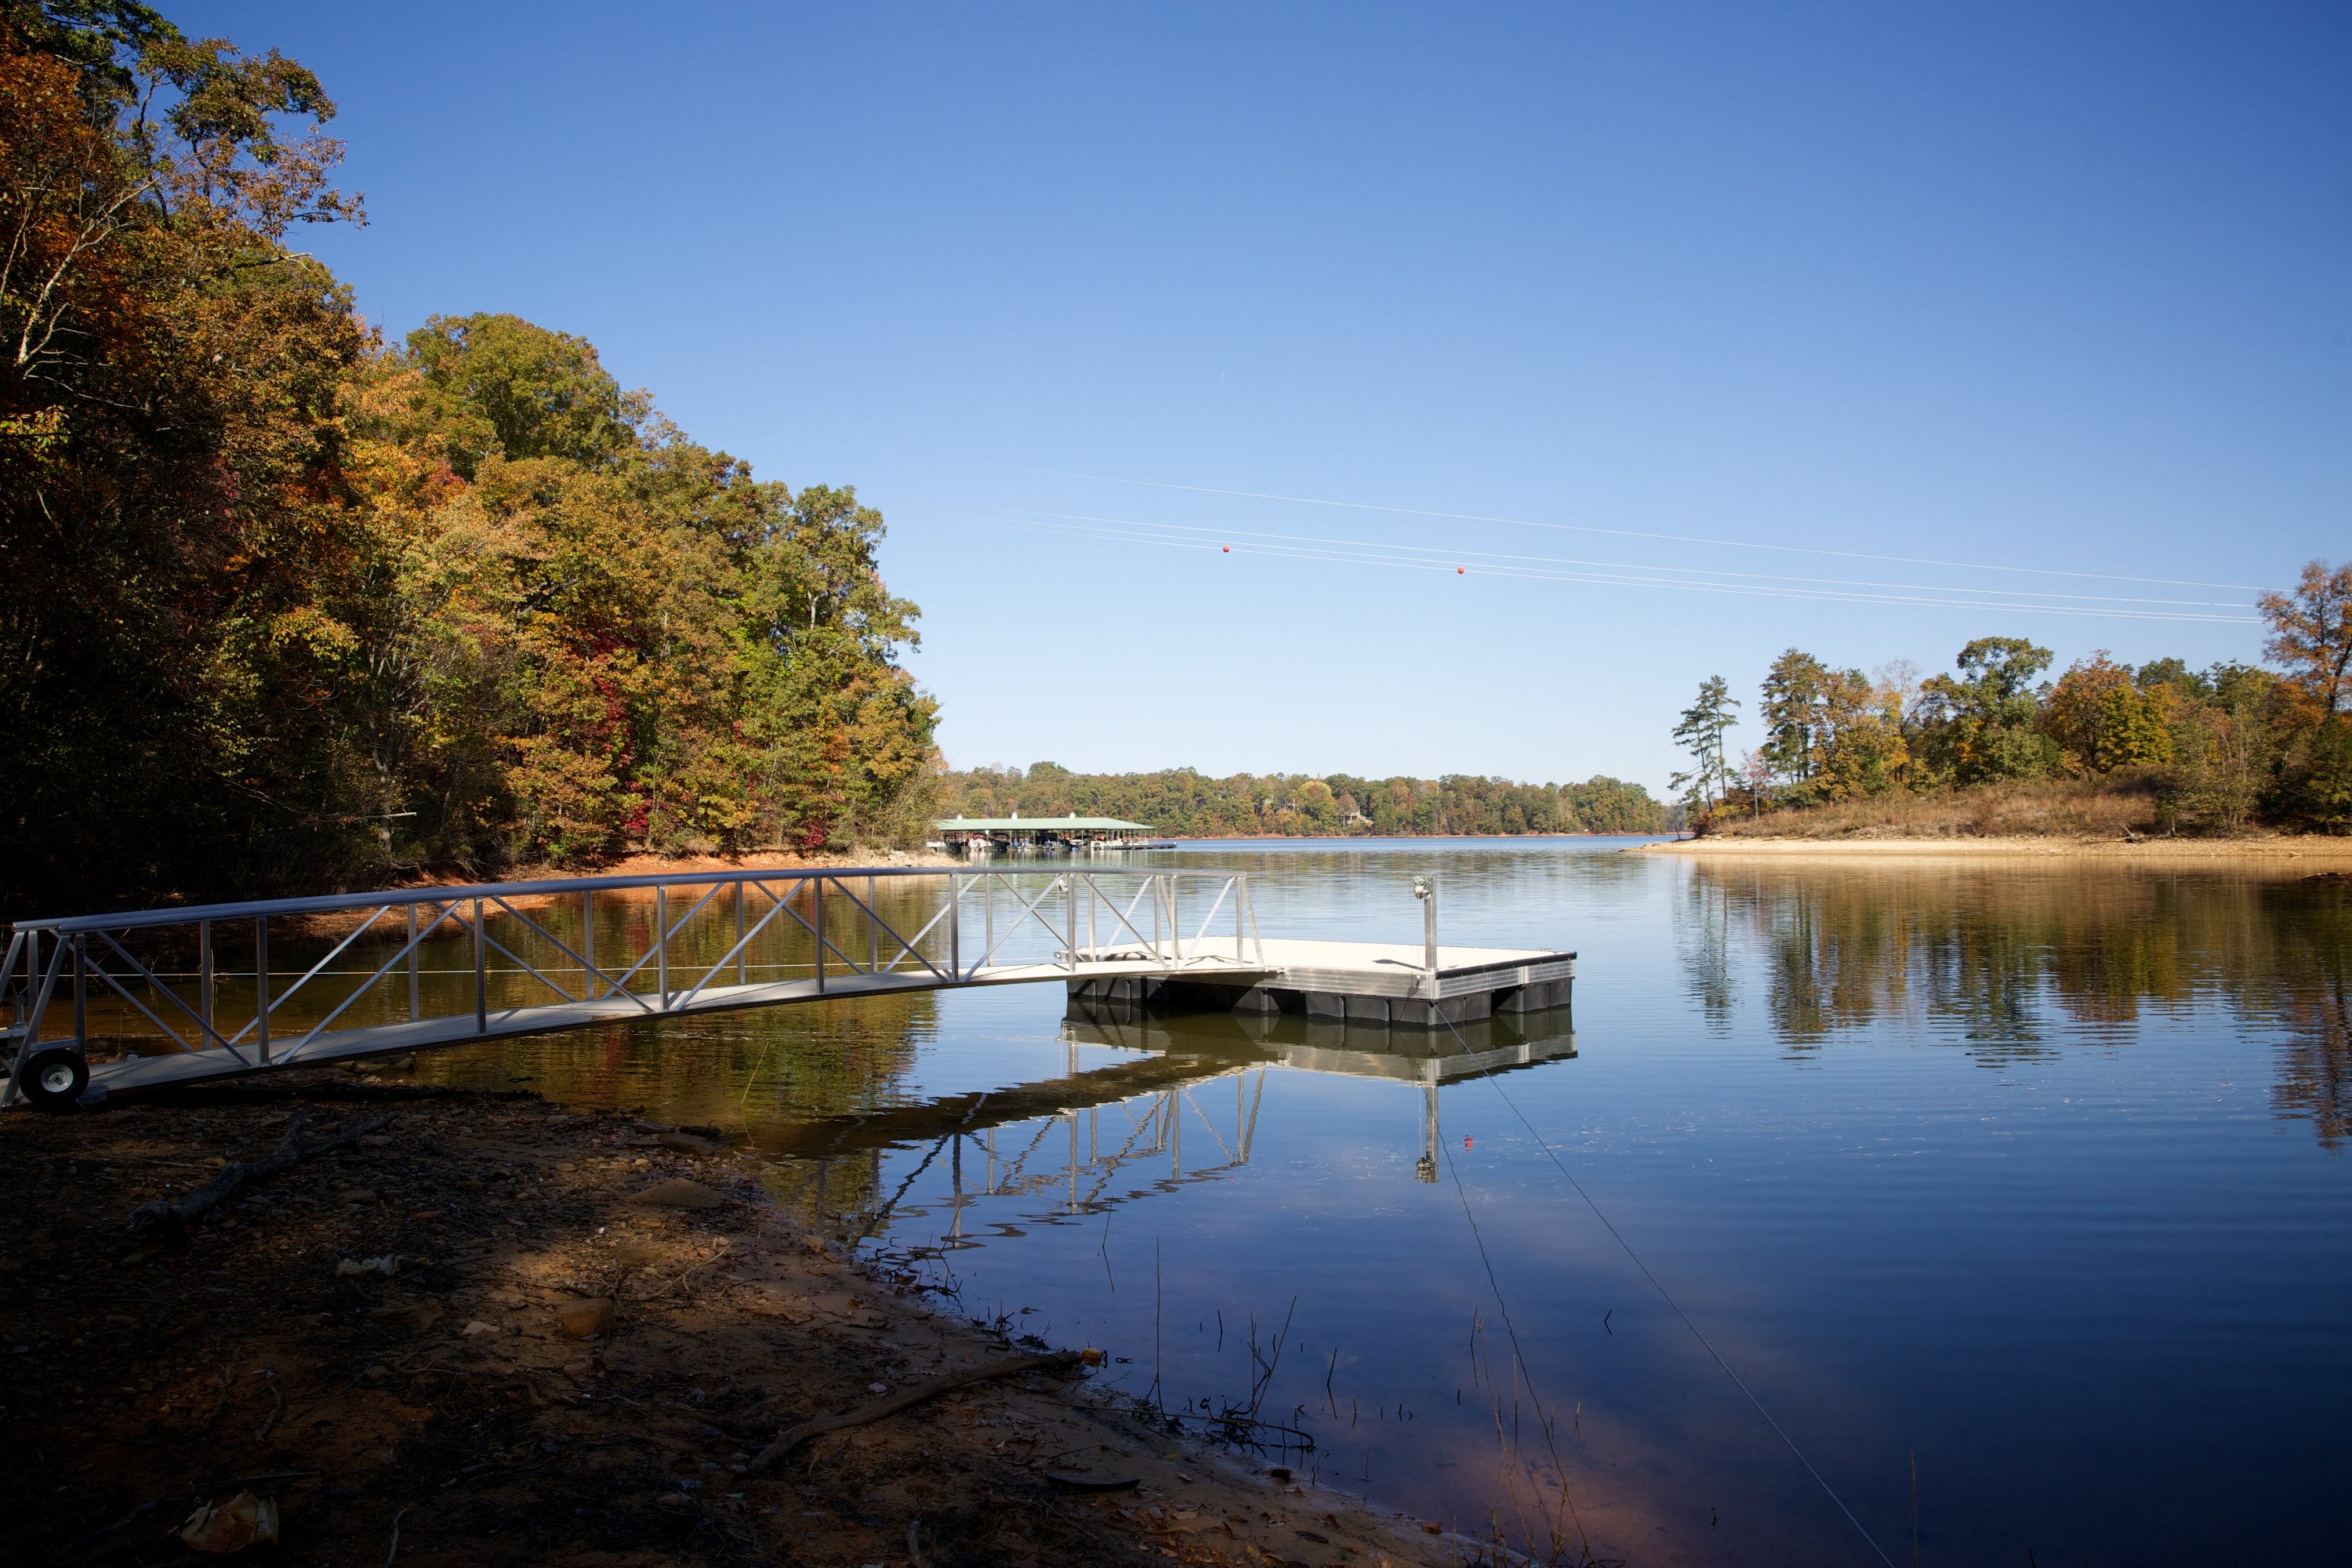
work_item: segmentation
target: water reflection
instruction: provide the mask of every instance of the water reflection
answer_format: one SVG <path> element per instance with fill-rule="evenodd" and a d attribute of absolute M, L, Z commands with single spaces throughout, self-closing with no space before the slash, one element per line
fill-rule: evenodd
<path fill-rule="evenodd" d="M 1738 1016 L 1742 973 L 1754 973 L 1775 1039 L 1794 1058 L 1816 1052 L 1841 1037 L 1909 1025 L 1906 1039 L 1966 1047 L 1989 1068 L 2047 1055 L 2071 1042 L 2127 1047 L 2150 1017 L 2178 1019 L 2202 1006 L 2220 1006 L 2242 1024 L 2282 1031 L 2275 1102 L 2282 1114 L 2308 1119 L 2331 1148 L 2347 1136 L 2352 1053 L 2345 1001 L 2352 922 L 2345 881 L 2326 877 L 1968 867 L 1804 868 L 1701 862 L 1686 879 L 1677 935 L 1685 978 L 1712 1027 L 1727 1032 Z"/>
<path fill-rule="evenodd" d="M 1096 1213 L 1192 1182 L 1216 1180 L 1248 1164 L 1270 1068 L 1395 1081 L 1421 1089 L 1423 1106 L 1414 1172 L 1421 1182 L 1437 1180 L 1440 1087 L 1576 1056 L 1572 1018 L 1568 1009 L 1482 1021 L 1454 1033 L 1370 1026 L 1272 1015 L 1171 1015 L 1073 1000 L 1059 1034 L 1066 1068 L 1055 1078 L 880 1108 L 787 1119 L 751 1129 L 754 1146 L 794 1162 L 774 1172 L 770 1187 L 805 1214 L 860 1239 L 885 1237 L 893 1223 L 945 1214 L 944 1248 L 964 1247 L 968 1214 L 979 1206 L 1000 1234 L 1018 1234 L 1019 1225 Z M 875 1153 L 883 1149 L 921 1149 L 921 1160 L 882 1197 Z M 939 1193 L 910 1203 L 909 1194 L 927 1175 Z"/>
<path fill-rule="evenodd" d="M 1596 1552 L 1652 1563 L 1871 1561 L 1853 1532 L 1601 1223 L 1605 1213 L 1882 1542 L 1908 1536 L 1916 1458 L 1927 1561 L 2321 1561 L 2337 1529 L 2323 1500 L 2346 1456 L 2336 1408 L 2352 1369 L 2339 1304 L 2352 1283 L 2352 1168 L 2335 1156 L 2352 1123 L 2346 889 L 2284 869 L 2165 872 L 2091 864 L 1713 865 L 1583 847 L 1459 843 L 1216 849 L 1219 862 L 1252 869 L 1269 931 L 1390 940 L 1411 920 L 1410 873 L 1437 874 L 1448 940 L 1582 948 L 1581 1042 L 1563 1016 L 1526 1036 L 1323 1033 L 1302 1019 L 1143 1018 L 1066 1010 L 1057 986 L 875 998 L 635 1026 L 425 1059 L 422 1072 L 726 1126 L 768 1154 L 778 1196 L 920 1271 L 968 1308 L 1058 1342 L 1110 1346 L 1123 1387 L 1203 1409 L 1256 1389 L 1251 1321 L 1296 1333 L 1264 1408 L 1316 1434 L 1307 1470 L 1433 1518 L 1503 1512 L 1502 1533 L 1544 1550 L 1549 1499 L 1570 1488 Z"/>

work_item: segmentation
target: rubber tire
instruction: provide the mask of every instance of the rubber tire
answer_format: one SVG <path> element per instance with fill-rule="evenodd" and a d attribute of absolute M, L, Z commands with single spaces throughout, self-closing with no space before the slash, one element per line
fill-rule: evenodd
<path fill-rule="evenodd" d="M 43 1048 L 34 1053 L 22 1066 L 19 1080 L 22 1096 L 34 1109 L 51 1114 L 67 1114 L 79 1110 L 80 1096 L 89 1089 L 89 1067 L 81 1053 L 68 1047 Z"/>

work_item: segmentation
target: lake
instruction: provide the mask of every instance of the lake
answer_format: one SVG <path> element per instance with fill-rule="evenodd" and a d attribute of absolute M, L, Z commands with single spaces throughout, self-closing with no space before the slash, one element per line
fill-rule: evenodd
<path fill-rule="evenodd" d="M 1416 940 L 1412 876 L 1434 876 L 1444 942 L 1578 950 L 1576 1005 L 1512 1035 L 1313 1034 L 1302 1021 L 1068 1016 L 1058 987 L 1020 985 L 643 1024 L 426 1058 L 421 1074 L 727 1125 L 769 1152 L 777 1196 L 936 1289 L 950 1306 L 1055 1344 L 1103 1346 L 1118 1385 L 1208 1427 L 1236 1411 L 1312 1437 L 1283 1462 L 1382 1503 L 1545 1553 L 1645 1563 L 1922 1563 L 2054 1564 L 2341 1561 L 2352 1368 L 2352 1037 L 2346 1030 L 2352 929 L 2346 885 L 2270 865 L 2233 870 L 2032 860 L 1767 865 L 1619 853 L 1625 840 L 1229 842 L 1126 857 L 1122 865 L 1248 869 L 1266 935 Z"/>

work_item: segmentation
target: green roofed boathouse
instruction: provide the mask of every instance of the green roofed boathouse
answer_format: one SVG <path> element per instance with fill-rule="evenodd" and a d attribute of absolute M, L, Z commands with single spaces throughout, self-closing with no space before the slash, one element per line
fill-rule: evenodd
<path fill-rule="evenodd" d="M 1089 816 L 1022 817 L 1017 815 L 1007 817 L 958 817 L 933 822 L 938 846 L 954 853 L 986 856 L 1000 853 L 1098 852 L 1123 848 L 1155 837 L 1155 830 L 1147 825 L 1112 818 Z"/>

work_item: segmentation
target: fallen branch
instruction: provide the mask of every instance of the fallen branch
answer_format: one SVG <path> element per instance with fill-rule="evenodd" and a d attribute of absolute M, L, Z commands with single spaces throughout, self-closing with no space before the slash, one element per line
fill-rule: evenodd
<path fill-rule="evenodd" d="M 1083 1357 L 1079 1352 L 1058 1352 L 1010 1358 L 924 1382 L 842 1415 L 816 1418 L 784 1430 L 746 1466 L 745 1475 L 757 1475 L 808 1440 L 831 1432 L 867 1424 L 964 1386 L 1034 1371 L 1067 1369 L 1079 1363 Z"/>
<path fill-rule="evenodd" d="M 176 1235 L 215 1210 L 245 1187 L 311 1158 L 346 1146 L 391 1121 L 391 1113 L 352 1125 L 331 1137 L 306 1146 L 296 1142 L 308 1107 L 297 1110 L 277 1151 L 259 1160 L 229 1163 L 201 1187 L 176 1201 L 158 1199 L 131 1212 L 127 1227 L 134 1237 L 159 1232 Z"/>

